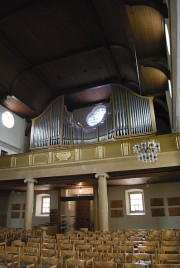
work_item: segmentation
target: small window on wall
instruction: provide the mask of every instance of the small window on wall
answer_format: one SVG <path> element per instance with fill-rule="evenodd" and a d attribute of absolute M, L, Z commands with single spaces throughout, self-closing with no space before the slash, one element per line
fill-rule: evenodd
<path fill-rule="evenodd" d="M 49 216 L 50 212 L 50 195 L 48 194 L 38 194 L 36 197 L 36 205 L 35 216 L 41 217 L 45 217 Z"/>
<path fill-rule="evenodd" d="M 42 198 L 42 206 L 41 213 L 44 214 L 49 214 L 50 210 L 50 197 L 48 196 L 45 197 L 44 195 Z"/>
<path fill-rule="evenodd" d="M 14 125 L 14 117 L 11 112 L 7 111 L 5 111 L 2 115 L 2 122 L 4 126 L 8 128 L 12 128 Z"/>
<path fill-rule="evenodd" d="M 106 106 L 104 105 L 98 105 L 94 107 L 92 111 L 88 114 L 86 118 L 86 123 L 87 121 L 88 126 L 92 127 L 98 125 L 99 123 L 103 123 L 105 115 L 106 115 Z"/>
<path fill-rule="evenodd" d="M 145 210 L 144 197 L 144 193 L 142 189 L 130 189 L 125 192 L 126 204 L 126 211 L 127 215 L 145 215 Z"/>

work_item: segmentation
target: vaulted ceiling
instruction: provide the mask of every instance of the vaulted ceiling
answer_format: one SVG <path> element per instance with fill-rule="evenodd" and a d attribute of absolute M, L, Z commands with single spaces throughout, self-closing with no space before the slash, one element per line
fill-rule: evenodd
<path fill-rule="evenodd" d="M 167 59 L 164 21 L 168 14 L 168 10 L 163 0 L 89 0 L 25 0 L 13 1 L 8 0 L 1 2 L 0 20 L 0 103 L 21 117 L 28 120 L 40 114 L 52 100 L 61 95 L 65 95 L 65 103 L 70 111 L 74 109 L 105 101 L 110 98 L 112 83 L 119 83 L 139 94 L 146 96 L 154 96 L 154 105 L 157 122 L 160 122 L 160 128 L 166 133 L 170 131 L 168 111 L 165 93 L 168 89 L 169 70 L 167 64 Z"/>

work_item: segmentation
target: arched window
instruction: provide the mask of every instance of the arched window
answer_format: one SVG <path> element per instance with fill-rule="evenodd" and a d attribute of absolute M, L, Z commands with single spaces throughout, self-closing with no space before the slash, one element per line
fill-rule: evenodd
<path fill-rule="evenodd" d="M 141 189 L 130 189 L 125 191 L 126 209 L 127 216 L 128 215 L 145 215 L 145 210 L 144 195 L 144 191 Z"/>

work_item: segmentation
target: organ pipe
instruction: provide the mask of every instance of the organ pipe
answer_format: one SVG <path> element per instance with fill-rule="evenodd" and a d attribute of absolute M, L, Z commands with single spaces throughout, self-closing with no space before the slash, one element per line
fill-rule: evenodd
<path fill-rule="evenodd" d="M 78 145 L 109 141 L 119 138 L 145 134 L 151 134 L 156 132 L 156 128 L 153 104 L 153 97 L 143 97 L 120 85 L 112 85 L 112 94 L 108 105 L 106 105 L 107 111 L 106 115 L 101 123 L 94 127 L 88 127 L 77 123 L 72 113 L 69 112 L 64 104 L 64 97 L 62 96 L 53 101 L 42 114 L 32 120 L 30 149 L 41 148 L 45 148 L 64 145 Z"/>

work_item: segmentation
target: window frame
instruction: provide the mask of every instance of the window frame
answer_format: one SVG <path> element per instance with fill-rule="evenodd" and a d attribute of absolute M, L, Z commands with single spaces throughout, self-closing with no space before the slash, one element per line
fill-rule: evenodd
<path fill-rule="evenodd" d="M 37 194 L 35 200 L 36 198 L 35 211 L 35 217 L 49 217 L 50 213 L 51 212 L 47 213 L 42 213 L 42 201 L 43 199 L 41 198 L 45 197 L 49 197 L 50 199 L 50 204 L 51 202 L 51 198 L 50 194 L 44 193 L 39 194 L 39 193 Z"/>
<path fill-rule="evenodd" d="M 126 208 L 126 214 L 129 215 L 145 215 L 145 208 L 144 191 L 141 189 L 130 189 L 125 191 Z M 132 210 L 131 198 L 129 197 L 133 194 L 141 194 L 142 198 L 142 202 L 143 210 Z"/>

